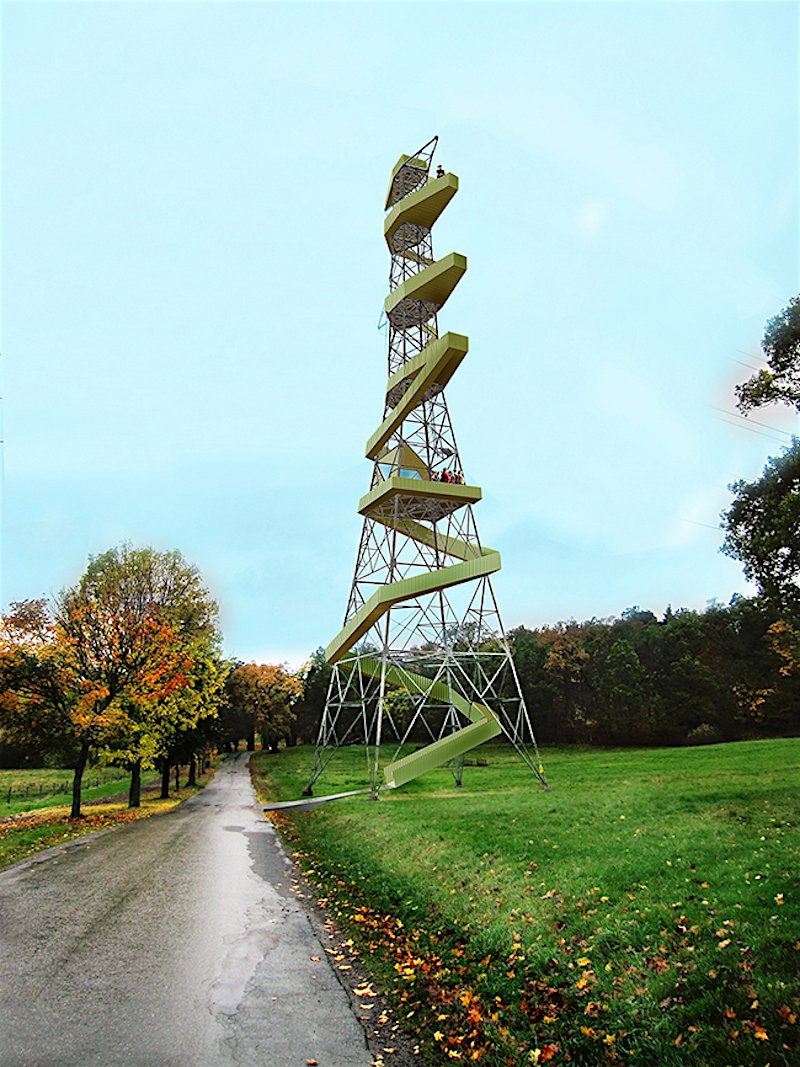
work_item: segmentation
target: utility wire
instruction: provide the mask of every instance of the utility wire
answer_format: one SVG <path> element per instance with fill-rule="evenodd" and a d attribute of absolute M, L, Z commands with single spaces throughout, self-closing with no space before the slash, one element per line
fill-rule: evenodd
<path fill-rule="evenodd" d="M 728 421 L 728 420 L 718 415 L 714 417 L 728 425 L 731 425 L 768 438 L 784 445 L 786 442 L 779 438 L 771 434 L 767 434 L 753 426 L 745 426 L 740 423 Z"/>
<path fill-rule="evenodd" d="M 753 364 L 746 363 L 741 360 L 735 359 L 731 357 L 731 361 L 737 364 L 757 373 L 760 370 L 766 368 L 761 368 L 751 365 Z"/>
<path fill-rule="evenodd" d="M 714 406 L 712 409 L 726 415 L 745 421 L 747 424 L 760 426 L 766 429 L 783 434 L 791 440 L 795 435 L 776 427 L 766 424 L 737 412 L 719 408 Z"/>
<path fill-rule="evenodd" d="M 684 519 L 683 521 L 688 523 L 710 529 L 718 533 L 722 529 L 718 526 L 713 526 L 709 524 L 694 520 Z"/>
<path fill-rule="evenodd" d="M 750 360 L 758 362 L 765 363 L 766 361 L 761 354 L 755 354 L 742 350 L 735 350 L 738 354 L 745 357 Z M 752 363 L 743 363 L 739 360 L 732 360 L 735 362 L 741 363 L 741 365 L 749 367 L 749 369 L 756 370 L 764 369 L 763 367 L 753 366 Z"/>

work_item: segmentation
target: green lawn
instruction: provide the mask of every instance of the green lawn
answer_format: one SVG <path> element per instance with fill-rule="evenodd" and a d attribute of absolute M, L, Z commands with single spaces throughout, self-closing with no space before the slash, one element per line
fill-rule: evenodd
<path fill-rule="evenodd" d="M 478 1061 L 491 1065 L 543 1062 L 659 1064 L 794 1064 L 800 1061 L 800 739 L 677 749 L 649 750 L 544 750 L 550 793 L 542 792 L 513 754 L 500 747 L 485 747 L 490 766 L 467 768 L 461 791 L 444 769 L 374 801 L 359 796 L 279 821 L 323 900 L 349 931 L 431 1062 Z M 299 797 L 310 765 L 310 748 L 255 756 L 253 767 L 263 797 Z M 315 790 L 319 794 L 364 785 L 364 750 L 353 748 L 339 752 Z"/>

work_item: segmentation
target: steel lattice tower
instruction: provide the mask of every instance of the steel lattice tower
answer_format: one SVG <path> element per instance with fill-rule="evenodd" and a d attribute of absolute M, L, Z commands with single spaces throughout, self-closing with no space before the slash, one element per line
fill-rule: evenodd
<path fill-rule="evenodd" d="M 467 269 L 466 257 L 455 252 L 435 260 L 431 229 L 458 189 L 458 177 L 439 168 L 436 177 L 430 173 L 437 137 L 412 156 L 401 156 L 391 173 L 383 232 L 391 255 L 389 294 L 383 306 L 388 323 L 388 374 L 382 423 L 367 441 L 365 456 L 374 463 L 370 490 L 358 503 L 364 521 L 343 629 L 325 649 L 333 669 L 306 796 L 338 746 L 359 742 L 366 746 L 371 793 L 378 794 L 382 745 L 393 744 L 393 758 L 383 767 L 386 787 L 398 786 L 443 763 L 449 763 L 460 786 L 464 752 L 503 732 L 546 788 L 536 743 L 489 578 L 500 569 L 500 553 L 481 544 L 473 512 L 482 490 L 464 482 L 462 464 L 445 397 L 445 387 L 468 351 L 467 337 L 452 332 L 438 333 L 438 314 Z"/>

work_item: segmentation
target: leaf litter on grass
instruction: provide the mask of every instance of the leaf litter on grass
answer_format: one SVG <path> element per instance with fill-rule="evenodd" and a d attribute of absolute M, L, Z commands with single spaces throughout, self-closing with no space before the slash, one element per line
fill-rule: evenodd
<path fill-rule="evenodd" d="M 705 751 L 553 753 L 553 795 L 536 794 L 500 751 L 456 804 L 435 795 L 444 775 L 432 774 L 427 785 L 376 805 L 347 801 L 334 810 L 279 820 L 327 908 L 351 933 L 382 987 L 432 1063 L 468 1060 L 500 1065 L 528 1062 L 647 1063 L 798 1062 L 800 942 L 797 913 L 776 901 L 797 899 L 800 851 L 797 791 L 786 784 L 798 780 L 800 742 L 786 741 L 727 746 Z M 303 754 L 294 752 L 268 764 L 279 789 L 290 788 Z M 598 781 L 598 798 L 586 796 L 585 781 Z"/>

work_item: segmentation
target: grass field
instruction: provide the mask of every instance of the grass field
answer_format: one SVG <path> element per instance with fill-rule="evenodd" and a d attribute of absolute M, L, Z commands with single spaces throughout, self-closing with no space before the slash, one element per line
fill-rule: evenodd
<path fill-rule="evenodd" d="M 140 808 L 128 809 L 126 799 L 102 803 L 103 798 L 127 793 L 129 779 L 111 776 L 108 781 L 83 790 L 83 817 L 78 820 L 69 819 L 72 771 L 0 771 L 0 789 L 5 788 L 4 800 L 12 786 L 18 790 L 9 804 L 0 803 L 0 869 L 56 844 L 109 827 L 171 810 L 202 787 L 213 773 L 213 769 L 199 777 L 198 785 L 192 788 L 184 788 L 164 800 L 145 792 L 147 785 L 161 778 L 155 771 L 142 774 L 142 802 Z M 67 791 L 43 796 L 40 791 L 52 783 L 56 789 L 61 780 L 67 783 Z"/>
<path fill-rule="evenodd" d="M 18 813 L 71 803 L 73 771 L 68 769 L 12 769 L 0 771 L 0 818 Z M 108 767 L 89 771 L 84 775 L 82 796 L 85 803 L 128 791 L 131 774 L 119 768 Z M 145 772 L 142 776 L 143 787 L 160 777 L 154 772 Z"/>
<path fill-rule="evenodd" d="M 800 739 L 661 750 L 556 750 L 543 753 L 552 791 L 545 794 L 507 749 L 486 747 L 489 767 L 467 768 L 461 791 L 445 769 L 373 801 L 360 797 L 328 804 L 313 812 L 277 819 L 318 894 L 349 933 L 430 1062 L 480 1061 L 485 1064 L 574 1063 L 789 1065 L 800 1061 Z M 309 748 L 255 756 L 252 770 L 262 797 L 299 797 L 310 764 Z M 315 791 L 334 792 L 364 784 L 364 751 L 350 748 L 339 752 Z"/>

